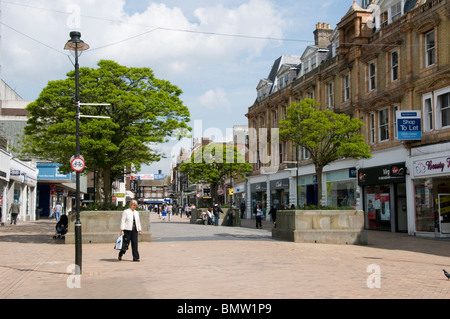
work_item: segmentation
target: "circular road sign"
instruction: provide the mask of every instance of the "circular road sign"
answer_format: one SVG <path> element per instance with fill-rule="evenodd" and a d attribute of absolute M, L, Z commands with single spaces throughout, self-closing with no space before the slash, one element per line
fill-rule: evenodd
<path fill-rule="evenodd" d="M 81 172 L 85 167 L 85 163 L 84 159 L 83 159 L 79 157 L 76 157 L 71 160 L 71 167 L 74 171 L 79 172 Z"/>

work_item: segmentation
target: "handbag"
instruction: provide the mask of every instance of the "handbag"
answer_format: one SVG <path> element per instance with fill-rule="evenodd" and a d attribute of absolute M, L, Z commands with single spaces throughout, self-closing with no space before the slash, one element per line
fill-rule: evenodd
<path fill-rule="evenodd" d="M 119 235 L 116 241 L 114 249 L 119 250 L 121 250 L 123 245 L 123 235 Z"/>

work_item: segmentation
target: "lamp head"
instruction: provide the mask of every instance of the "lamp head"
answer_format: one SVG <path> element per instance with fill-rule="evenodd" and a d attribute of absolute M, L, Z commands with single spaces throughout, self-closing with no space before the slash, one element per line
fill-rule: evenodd
<path fill-rule="evenodd" d="M 64 48 L 65 50 L 69 50 L 73 53 L 79 55 L 84 51 L 89 49 L 89 45 L 85 43 L 80 39 L 81 35 L 81 33 L 77 31 L 71 31 L 70 34 L 71 39 L 67 41 L 67 42 Z"/>

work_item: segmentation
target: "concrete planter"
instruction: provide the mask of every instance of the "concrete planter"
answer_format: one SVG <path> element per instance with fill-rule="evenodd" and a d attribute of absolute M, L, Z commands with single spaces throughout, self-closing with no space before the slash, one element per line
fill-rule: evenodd
<path fill-rule="evenodd" d="M 82 244 L 97 243 L 109 243 L 113 246 L 120 232 L 120 226 L 122 214 L 122 211 L 82 211 L 80 214 L 82 233 Z M 139 236 L 139 241 L 146 242 L 150 242 L 152 238 L 150 231 L 150 212 L 146 211 L 139 211 L 139 215 L 142 229 L 142 235 Z M 76 212 L 70 212 L 68 216 L 69 221 L 68 232 L 65 237 L 65 244 L 74 244 L 75 240 L 74 227 L 76 219 Z"/>
<path fill-rule="evenodd" d="M 276 228 L 272 229 L 272 237 L 278 239 L 296 242 L 313 243 L 342 244 L 352 244 L 365 245 L 368 243 L 366 231 L 364 229 L 364 218 L 363 211 L 353 210 L 288 210 L 277 212 Z"/>

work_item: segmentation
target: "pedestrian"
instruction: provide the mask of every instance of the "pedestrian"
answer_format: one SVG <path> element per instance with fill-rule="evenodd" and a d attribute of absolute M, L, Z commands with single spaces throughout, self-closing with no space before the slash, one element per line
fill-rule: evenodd
<path fill-rule="evenodd" d="M 58 221 L 59 221 L 62 211 L 62 206 L 60 202 L 57 202 L 54 208 L 54 216 L 57 222 Z"/>
<path fill-rule="evenodd" d="M 262 222 L 263 212 L 262 208 L 260 204 L 257 204 L 255 211 L 256 211 L 256 228 L 258 228 L 262 229 Z"/>
<path fill-rule="evenodd" d="M 240 215 L 241 220 L 244 216 L 244 215 L 246 207 L 244 200 L 243 202 L 241 202 L 240 207 L 241 217 Z"/>
<path fill-rule="evenodd" d="M 173 207 L 171 203 L 170 202 L 167 206 L 167 210 L 168 220 L 171 221 L 173 212 Z"/>
<path fill-rule="evenodd" d="M 138 234 L 141 234 L 141 225 L 139 216 L 139 212 L 135 208 L 139 205 L 135 199 L 130 202 L 130 208 L 123 211 L 122 215 L 121 224 L 121 232 L 123 236 L 123 247 L 121 251 L 120 249 L 118 259 L 122 261 L 122 257 L 128 247 L 131 240 L 131 242 L 133 261 L 140 262 L 140 258 L 138 250 Z"/>
<path fill-rule="evenodd" d="M 220 213 L 221 211 L 223 214 L 223 211 L 222 211 L 220 206 L 216 203 L 214 206 L 213 210 L 214 218 L 214 226 L 218 226 L 219 219 Z"/>
<path fill-rule="evenodd" d="M 207 223 L 208 225 L 212 225 L 213 224 L 212 221 L 212 209 L 210 206 L 207 210 Z"/>
<path fill-rule="evenodd" d="M 277 208 L 276 210 L 275 205 L 272 205 L 270 210 L 269 213 L 271 215 L 273 223 L 274 228 L 276 228 L 276 218 Z"/>
<path fill-rule="evenodd" d="M 190 216 L 188 214 L 189 209 L 189 205 L 186 203 L 184 207 L 184 211 L 186 215 L 186 217 Z"/>
<path fill-rule="evenodd" d="M 10 224 L 12 224 L 16 225 L 17 219 L 17 217 L 20 212 L 20 207 L 17 200 L 15 199 L 13 203 L 10 205 L 10 209 L 9 211 L 11 215 L 11 220 Z"/>
<path fill-rule="evenodd" d="M 162 216 L 162 220 L 164 221 L 166 220 L 167 212 L 167 206 L 165 205 L 163 205 L 161 210 L 162 212 L 161 211 Z"/>

